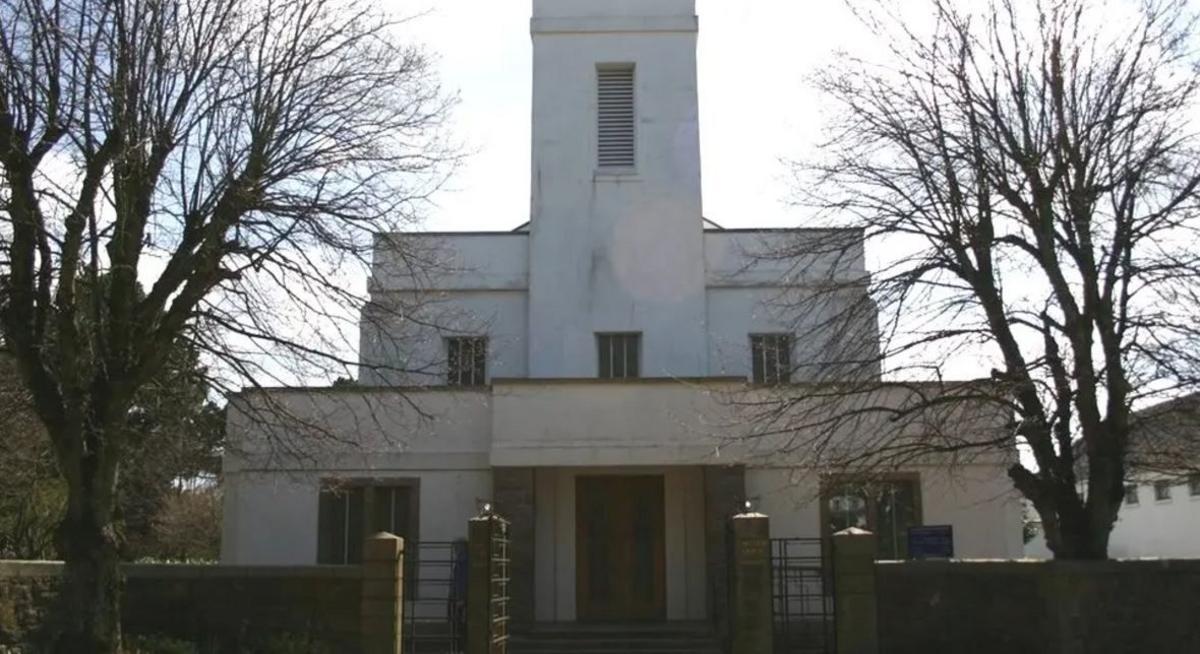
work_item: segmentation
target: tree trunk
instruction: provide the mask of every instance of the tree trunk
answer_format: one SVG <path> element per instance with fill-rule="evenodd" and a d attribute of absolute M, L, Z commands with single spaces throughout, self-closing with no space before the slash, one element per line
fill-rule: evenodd
<path fill-rule="evenodd" d="M 1104 560 L 1108 558 L 1108 545 L 1113 521 L 1098 525 L 1081 505 L 1065 510 L 1060 508 L 1057 523 L 1057 539 L 1052 539 L 1050 534 L 1046 534 L 1047 542 L 1057 560 Z M 1073 504 L 1079 504 L 1077 497 L 1068 499 L 1074 499 Z M 1043 517 L 1043 524 L 1047 524 Z"/>
<path fill-rule="evenodd" d="M 60 540 L 65 559 L 65 567 L 59 599 L 58 628 L 55 635 L 53 651 L 59 654 L 77 653 L 116 654 L 120 649 L 120 591 L 121 585 L 118 554 L 111 512 L 95 511 L 89 507 L 70 511 L 60 527 Z M 79 506 L 78 498 L 72 498 L 71 506 Z M 72 488 L 72 496 L 78 492 Z"/>

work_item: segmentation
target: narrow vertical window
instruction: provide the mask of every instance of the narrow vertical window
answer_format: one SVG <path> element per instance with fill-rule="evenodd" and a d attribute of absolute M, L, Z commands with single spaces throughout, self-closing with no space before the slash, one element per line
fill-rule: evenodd
<path fill-rule="evenodd" d="M 750 336 L 751 342 L 752 370 L 752 382 L 762 384 L 770 384 L 789 383 L 791 379 L 791 365 L 792 337 L 788 334 L 757 334 Z"/>
<path fill-rule="evenodd" d="M 845 479 L 823 488 L 823 538 L 828 539 L 835 533 L 850 527 L 862 528 L 875 533 L 878 539 L 877 559 L 903 559 L 908 557 L 907 538 L 908 527 L 922 525 L 919 478 L 880 480 L 863 480 Z"/>
<path fill-rule="evenodd" d="M 635 102 L 634 67 L 630 65 L 602 65 L 597 67 L 597 98 L 598 102 L 597 121 L 597 164 L 599 168 L 610 169 L 633 168 L 635 164 Z"/>
<path fill-rule="evenodd" d="M 1126 505 L 1139 505 L 1138 484 L 1126 484 L 1124 488 L 1124 501 Z"/>
<path fill-rule="evenodd" d="M 1168 480 L 1159 480 L 1154 483 L 1155 500 L 1159 502 L 1171 501 L 1171 490 L 1172 482 Z"/>
<path fill-rule="evenodd" d="M 446 339 L 447 357 L 447 384 L 453 386 L 480 386 L 486 384 L 487 337 L 453 337 Z"/>
<path fill-rule="evenodd" d="M 364 531 L 363 501 L 364 496 L 362 487 L 326 487 L 320 491 L 318 511 L 318 563 L 340 565 L 360 563 L 361 559 Z"/>
<path fill-rule="evenodd" d="M 405 559 L 405 582 L 410 592 L 415 591 L 416 567 L 419 554 L 419 487 L 416 482 L 396 482 L 385 484 L 357 482 L 327 482 L 319 491 L 317 564 L 347 565 L 361 563 L 364 539 L 377 532 L 386 531 L 404 538 L 413 545 Z"/>
<path fill-rule="evenodd" d="M 641 335 L 634 333 L 614 333 L 612 334 L 597 334 L 598 356 L 598 372 L 600 378 L 609 379 L 638 378 L 640 374 L 640 343 Z"/>

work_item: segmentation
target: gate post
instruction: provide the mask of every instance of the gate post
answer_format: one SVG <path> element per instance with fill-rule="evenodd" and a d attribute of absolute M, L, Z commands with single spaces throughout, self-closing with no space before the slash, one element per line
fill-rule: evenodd
<path fill-rule="evenodd" d="M 508 523 L 485 505 L 484 512 L 469 521 L 467 550 L 468 564 L 466 619 L 466 654 L 505 654 L 507 650 L 509 612 L 509 566 Z"/>
<path fill-rule="evenodd" d="M 381 531 L 364 542 L 363 554 L 360 617 L 361 639 L 364 654 L 400 654 L 402 640 L 402 616 L 404 539 Z"/>
<path fill-rule="evenodd" d="M 877 551 L 877 539 L 874 533 L 853 527 L 833 534 L 833 571 L 837 654 L 877 654 L 879 650 L 878 634 L 875 562 Z"/>
<path fill-rule="evenodd" d="M 490 568 L 491 517 L 485 513 L 470 519 L 468 529 L 468 581 L 466 615 L 466 654 L 489 654 L 491 609 Z"/>
<path fill-rule="evenodd" d="M 769 518 L 761 513 L 743 513 L 732 517 L 733 547 L 733 575 L 730 603 L 732 612 L 731 654 L 771 654 L 773 647 L 773 608 L 772 604 Z"/>

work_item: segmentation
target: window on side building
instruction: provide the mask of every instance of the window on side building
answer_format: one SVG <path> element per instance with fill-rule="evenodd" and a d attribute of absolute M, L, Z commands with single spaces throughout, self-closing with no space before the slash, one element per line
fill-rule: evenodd
<path fill-rule="evenodd" d="M 406 547 L 405 570 L 406 581 L 415 579 L 419 537 L 419 489 L 417 480 L 355 481 L 336 480 L 324 483 L 319 493 L 318 508 L 318 536 L 317 563 L 331 565 L 358 564 L 362 562 L 362 551 L 365 540 L 381 530 L 404 538 L 413 547 Z"/>
<path fill-rule="evenodd" d="M 791 357 L 793 342 L 791 334 L 752 334 L 750 338 L 751 342 L 752 370 L 752 382 L 760 384 L 774 384 L 789 383 L 791 379 Z"/>
<path fill-rule="evenodd" d="M 827 483 L 822 490 L 823 537 L 829 539 L 833 534 L 850 527 L 864 529 L 875 533 L 878 538 L 878 559 L 907 559 L 907 529 L 922 524 L 920 501 L 919 478 L 915 475 L 891 479 L 864 481 L 840 479 Z"/>
<path fill-rule="evenodd" d="M 1171 501 L 1171 492 L 1172 482 L 1168 480 L 1158 480 L 1154 484 L 1155 501 Z"/>
<path fill-rule="evenodd" d="M 445 340 L 447 356 L 447 384 L 451 386 L 481 386 L 486 384 L 487 337 L 472 336 L 470 337 L 450 337 Z"/>
<path fill-rule="evenodd" d="M 598 333 L 597 337 L 598 357 L 598 376 L 603 379 L 615 379 L 636 378 L 640 376 L 640 351 L 641 333 Z"/>
<path fill-rule="evenodd" d="M 1189 476 L 1188 480 L 1189 494 L 1193 497 L 1200 497 L 1200 473 L 1194 473 Z"/>
<path fill-rule="evenodd" d="M 1124 488 L 1124 503 L 1127 505 L 1139 505 L 1138 484 L 1126 484 Z"/>

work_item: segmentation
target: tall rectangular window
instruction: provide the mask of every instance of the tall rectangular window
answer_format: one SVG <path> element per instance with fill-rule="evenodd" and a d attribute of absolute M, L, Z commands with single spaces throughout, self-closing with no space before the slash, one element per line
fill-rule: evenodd
<path fill-rule="evenodd" d="M 360 563 L 366 527 L 364 521 L 364 487 L 355 487 L 333 486 L 322 488 L 319 495 L 318 518 L 318 563 L 339 565 Z"/>
<path fill-rule="evenodd" d="M 1171 490 L 1172 482 L 1168 480 L 1160 480 L 1154 482 L 1154 488 L 1155 500 L 1159 502 L 1171 501 Z"/>
<path fill-rule="evenodd" d="M 405 559 L 405 573 L 407 593 L 415 590 L 415 574 L 419 551 L 419 500 L 418 485 L 414 479 L 394 482 L 345 482 L 331 483 L 322 487 L 319 494 L 317 563 L 337 565 L 358 564 L 362 562 L 362 551 L 365 539 L 376 532 L 385 531 L 401 537 L 409 543 Z"/>
<path fill-rule="evenodd" d="M 1124 486 L 1124 501 L 1126 505 L 1139 505 L 1138 486 L 1135 482 Z"/>
<path fill-rule="evenodd" d="M 447 357 L 447 384 L 453 386 L 481 386 L 486 384 L 487 337 L 452 337 L 446 339 Z"/>
<path fill-rule="evenodd" d="M 1190 475 L 1188 479 L 1189 493 L 1191 497 L 1200 497 L 1200 473 L 1195 473 Z"/>
<path fill-rule="evenodd" d="M 609 379 L 636 378 L 640 375 L 640 343 L 641 335 L 637 333 L 610 333 L 608 334 L 597 334 L 598 354 L 598 370 L 600 378 Z"/>
<path fill-rule="evenodd" d="M 752 372 L 752 379 L 754 383 L 765 384 L 789 383 L 791 379 L 791 362 L 792 338 L 790 334 L 757 334 L 751 336 Z"/>
<path fill-rule="evenodd" d="M 610 169 L 633 168 L 636 160 L 634 66 L 609 64 L 597 66 L 597 98 L 598 102 L 597 123 L 597 164 L 599 168 Z"/>
<path fill-rule="evenodd" d="M 865 529 L 878 536 L 878 559 L 903 559 L 908 557 L 907 538 L 908 527 L 922 525 L 919 479 L 913 475 L 902 478 L 864 481 L 841 479 L 822 487 L 823 538 L 829 539 L 833 534 L 850 527 Z"/>

